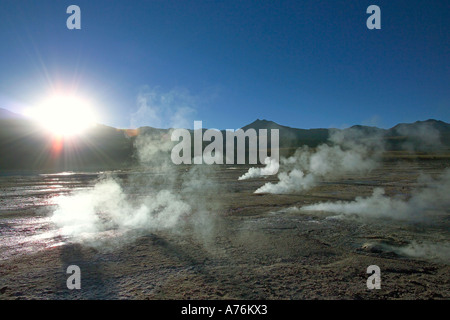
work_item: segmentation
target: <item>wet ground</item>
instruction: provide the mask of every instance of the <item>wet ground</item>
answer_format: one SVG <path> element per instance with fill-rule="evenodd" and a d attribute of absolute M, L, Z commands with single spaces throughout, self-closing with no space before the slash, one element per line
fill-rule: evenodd
<path fill-rule="evenodd" d="M 290 209 L 323 201 L 352 200 L 357 196 L 370 196 L 376 187 L 383 187 L 389 196 L 408 196 L 418 185 L 417 179 L 421 172 L 435 177 L 450 165 L 448 160 L 424 161 L 386 161 L 382 167 L 365 176 L 349 175 L 336 181 L 326 181 L 305 193 L 277 195 L 252 193 L 267 181 L 276 181 L 276 177 L 238 181 L 238 177 L 245 173 L 245 168 L 220 166 L 208 171 L 209 181 L 214 182 L 197 201 L 205 203 L 211 209 L 207 229 L 199 233 L 194 223 L 181 224 L 177 229 L 151 230 L 110 230 L 96 236 L 102 242 L 83 242 L 65 235 L 50 219 L 59 197 L 92 188 L 100 173 L 71 173 L 21 176 L 13 175 L 0 177 L 0 299 L 277 299 L 450 299 L 450 264 L 448 251 L 450 240 L 450 210 L 419 222 L 354 216 L 342 217 L 328 212 L 302 212 Z M 139 197 L 147 193 L 146 188 L 136 188 L 136 184 L 157 180 L 159 185 L 166 183 L 157 172 L 119 172 L 114 173 L 128 194 Z M 69 290 L 66 285 L 68 265 L 78 265 L 81 270 L 81 290 Z M 378 265 L 381 271 L 381 290 L 368 290 L 366 283 L 369 276 L 366 272 L 369 265 Z M 184 176 L 186 168 L 180 166 L 178 176 Z M 175 191 L 182 185 L 172 182 L 171 186 Z"/>

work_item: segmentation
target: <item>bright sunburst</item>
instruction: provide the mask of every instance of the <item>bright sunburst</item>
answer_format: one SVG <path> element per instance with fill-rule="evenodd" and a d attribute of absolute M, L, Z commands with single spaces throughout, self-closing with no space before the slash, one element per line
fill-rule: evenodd
<path fill-rule="evenodd" d="M 27 115 L 39 122 L 43 126 L 54 134 L 60 136 L 69 136 L 81 133 L 85 130 L 94 125 L 96 121 L 96 116 L 89 102 L 77 96 L 65 95 L 56 95 L 47 99 L 37 107 L 27 110 Z"/>

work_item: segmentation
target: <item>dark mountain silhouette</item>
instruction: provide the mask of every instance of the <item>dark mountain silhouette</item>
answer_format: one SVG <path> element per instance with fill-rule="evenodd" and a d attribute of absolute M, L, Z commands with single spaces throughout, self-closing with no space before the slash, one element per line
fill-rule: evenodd
<path fill-rule="evenodd" d="M 430 119 L 425 121 L 417 121 L 413 123 L 402 123 L 397 125 L 386 131 L 386 139 L 389 150 L 405 150 L 423 152 L 439 152 L 440 150 L 444 150 L 450 146 L 450 124 L 438 120 Z"/>
<path fill-rule="evenodd" d="M 254 128 L 255 130 L 264 129 L 278 129 L 280 132 L 280 148 L 293 148 L 300 147 L 304 145 L 307 145 L 311 147 L 315 147 L 327 141 L 329 137 L 330 129 L 298 129 L 280 125 L 272 121 L 265 120 L 261 120 L 257 119 L 257 120 L 250 124 L 241 128 L 244 130 L 246 130 L 250 128 Z"/>
<path fill-rule="evenodd" d="M 47 133 L 36 123 L 25 117 L 0 108 L 0 172 L 9 171 L 22 171 L 45 170 L 59 171 L 64 170 L 103 170 L 128 167 L 138 164 L 134 144 L 138 136 L 146 136 L 167 137 L 170 130 L 147 127 L 143 127 L 136 129 L 119 129 L 99 124 L 79 136 L 63 140 L 58 139 Z M 329 143 L 330 133 L 341 130 L 353 130 L 368 136 L 376 136 L 385 139 L 387 150 L 404 150 L 418 152 L 447 152 L 450 147 L 450 124 L 442 121 L 430 119 L 413 123 L 405 123 L 399 124 L 389 129 L 357 125 L 351 127 L 347 129 L 300 129 L 280 125 L 272 121 L 258 119 L 252 123 L 242 127 L 243 131 L 254 128 L 258 134 L 259 129 L 278 129 L 280 134 L 280 154 L 285 156 L 294 152 L 296 148 L 306 145 L 310 147 L 315 147 L 323 143 Z M 193 139 L 193 130 L 190 131 Z"/>
<path fill-rule="evenodd" d="M 15 113 L 11 112 L 8 110 L 1 108 L 0 109 L 0 119 L 12 119 L 23 118 L 23 116 Z"/>
<path fill-rule="evenodd" d="M 337 129 L 333 128 L 327 129 L 299 129 L 280 125 L 272 121 L 256 119 L 258 120 L 242 128 L 246 130 L 250 128 L 259 129 L 280 129 L 280 148 L 297 148 L 306 145 L 310 147 L 315 147 L 323 143 L 327 143 L 332 132 L 353 130 L 364 136 L 371 137 L 378 137 L 384 139 L 386 150 L 391 151 L 439 152 L 446 151 L 450 146 L 450 124 L 442 121 L 431 119 L 424 121 L 417 121 L 413 123 L 401 123 L 389 129 L 384 129 L 372 126 L 355 125 L 346 129 Z"/>
<path fill-rule="evenodd" d="M 133 160 L 133 138 L 128 136 L 125 131 L 103 125 L 97 125 L 76 138 L 63 140 L 57 138 L 46 132 L 36 123 L 25 117 L 0 109 L 0 171 L 9 170 L 85 170 L 103 168 L 108 169 L 131 165 Z"/>
<path fill-rule="evenodd" d="M 450 130 L 450 124 L 447 123 L 442 121 L 431 119 L 424 121 L 417 121 L 413 123 L 404 123 L 398 124 L 390 129 L 389 128 L 389 132 L 393 135 L 396 135 L 400 133 L 403 128 L 406 128 L 410 130 L 414 130 L 420 127 L 426 126 L 437 130 L 441 132 L 449 132 Z"/>

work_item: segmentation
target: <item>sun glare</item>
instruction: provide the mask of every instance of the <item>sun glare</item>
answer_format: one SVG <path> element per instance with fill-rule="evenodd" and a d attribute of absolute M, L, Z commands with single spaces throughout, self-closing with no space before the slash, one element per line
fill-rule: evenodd
<path fill-rule="evenodd" d="M 56 96 L 52 96 L 36 107 L 26 111 L 27 115 L 39 122 L 43 126 L 52 133 L 59 136 L 69 136 L 79 134 L 95 124 L 96 122 L 96 118 L 93 110 L 89 102 L 77 96 L 61 95 Z"/>

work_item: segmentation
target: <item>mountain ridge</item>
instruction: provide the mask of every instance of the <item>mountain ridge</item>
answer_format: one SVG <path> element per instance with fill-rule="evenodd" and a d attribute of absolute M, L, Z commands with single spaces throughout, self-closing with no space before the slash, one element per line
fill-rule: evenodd
<path fill-rule="evenodd" d="M 61 170 L 110 169 L 133 166 L 138 164 L 135 145 L 136 140 L 141 136 L 154 136 L 158 139 L 170 139 L 167 134 L 171 129 L 159 129 L 148 126 L 140 127 L 136 129 L 120 129 L 102 124 L 98 124 L 78 137 L 63 142 L 58 154 L 54 149 L 55 138 L 30 119 L 0 107 L 0 171 L 13 170 Z M 258 119 L 240 128 L 244 130 L 254 128 L 258 134 L 260 129 L 278 129 L 280 134 L 280 155 L 287 156 L 296 149 L 303 146 L 314 147 L 324 143 L 330 143 L 329 139 L 332 133 L 338 131 L 354 131 L 369 136 L 380 136 L 385 140 L 386 150 L 405 150 L 415 152 L 447 152 L 450 148 L 450 124 L 440 120 L 429 119 L 412 123 L 400 123 L 388 129 L 359 125 L 354 125 L 346 129 L 324 128 L 300 129 L 281 125 L 273 121 L 262 119 Z M 190 132 L 193 137 L 192 128 Z"/>
<path fill-rule="evenodd" d="M 344 130 L 352 128 L 364 129 L 365 128 L 375 128 L 379 130 L 387 131 L 395 129 L 402 126 L 410 126 L 424 124 L 429 124 L 438 125 L 446 130 L 450 131 L 450 123 L 440 120 L 430 118 L 426 120 L 418 120 L 412 123 L 399 123 L 392 127 L 387 129 L 374 126 L 371 126 L 356 124 L 344 129 L 330 128 L 311 128 L 307 129 L 303 128 L 292 127 L 279 124 L 271 120 L 261 119 L 257 118 L 257 119 L 250 123 L 240 128 L 244 130 L 251 128 L 256 130 L 261 129 L 273 129 L 280 128 L 285 129 L 306 130 L 304 131 L 313 130 Z M 18 113 L 13 112 L 5 108 L 0 108 L 0 120 L 7 118 L 22 119 L 27 119 L 26 117 Z M 115 127 L 103 124 L 99 124 L 99 125 L 112 128 L 116 130 L 139 130 L 149 128 L 152 130 L 169 130 L 172 128 L 157 128 L 149 126 L 143 126 L 136 128 L 115 128 Z"/>

